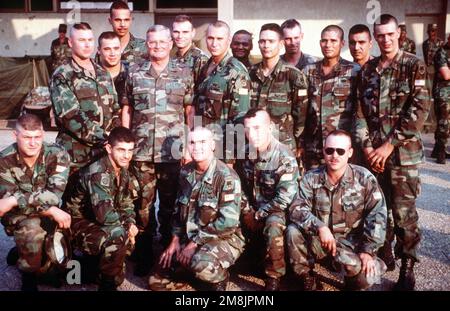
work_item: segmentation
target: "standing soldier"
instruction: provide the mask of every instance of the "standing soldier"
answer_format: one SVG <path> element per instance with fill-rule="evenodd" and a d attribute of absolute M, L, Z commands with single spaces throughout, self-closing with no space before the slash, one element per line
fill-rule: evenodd
<path fill-rule="evenodd" d="M 128 248 L 132 248 L 134 244 L 134 238 L 137 234 L 138 230 L 135 224 L 134 201 L 137 197 L 138 184 L 136 178 L 127 170 L 133 154 L 134 138 L 129 129 L 122 127 L 117 127 L 112 130 L 105 146 L 108 154 L 80 171 L 79 178 L 75 184 L 70 196 L 64 204 L 66 209 L 73 217 L 71 228 L 77 246 L 84 254 L 99 256 L 100 283 L 99 290 L 106 291 L 112 291 L 123 282 L 125 273 L 125 260 Z"/>
<path fill-rule="evenodd" d="M 286 50 L 285 54 L 281 56 L 282 60 L 296 67 L 300 70 L 303 70 L 306 65 L 316 63 L 316 58 L 312 56 L 301 51 L 301 43 L 303 39 L 304 34 L 302 31 L 301 24 L 297 20 L 293 19 L 289 19 L 281 24 L 281 28 L 283 32 L 284 45 Z"/>
<path fill-rule="evenodd" d="M 216 155 L 227 163 L 231 163 L 234 156 L 235 147 L 225 149 L 225 156 L 220 153 L 226 145 L 233 145 L 226 139 L 232 139 L 234 142 L 234 131 L 227 131 L 228 125 L 237 124 L 249 108 L 250 79 L 247 70 L 242 63 L 232 56 L 227 52 L 231 41 L 229 25 L 222 21 L 217 21 L 208 26 L 206 41 L 211 57 L 202 69 L 196 87 L 196 92 L 194 100 L 195 110 L 195 115 L 202 117 L 202 126 L 215 126 L 214 130 L 216 137 L 218 136 L 223 139 L 221 145 L 217 144 Z"/>
<path fill-rule="evenodd" d="M 427 29 L 428 39 L 423 42 L 423 55 L 425 62 L 429 69 L 428 73 L 434 73 L 434 67 L 432 67 L 434 64 L 434 56 L 436 52 L 440 47 L 444 45 L 444 41 L 441 39 L 437 37 L 437 32 L 438 28 L 437 24 L 428 24 Z"/>
<path fill-rule="evenodd" d="M 52 73 L 56 70 L 56 68 L 63 64 L 65 60 L 70 60 L 71 56 L 71 50 L 68 43 L 68 39 L 66 36 L 67 28 L 67 24 L 59 24 L 58 31 L 59 36 L 51 42 L 51 47 Z"/>
<path fill-rule="evenodd" d="M 399 25 L 401 32 L 399 40 L 399 48 L 404 51 L 409 53 L 416 54 L 416 49 L 415 42 L 409 38 L 408 39 L 407 34 L 406 25 L 402 24 L 400 25 Z"/>
<path fill-rule="evenodd" d="M 110 31 L 101 33 L 98 39 L 98 47 L 99 63 L 110 75 L 113 81 L 116 92 L 118 96 L 118 102 L 121 104 L 125 95 L 126 97 L 125 84 L 128 73 L 128 65 L 125 61 L 121 61 L 120 44 L 120 40 L 116 33 Z M 114 126 L 122 125 L 121 116 L 125 113 L 121 112 L 115 115 Z M 129 124 L 129 121 L 124 123 Z M 125 116 L 129 116 L 126 113 Z"/>
<path fill-rule="evenodd" d="M 167 27 L 160 25 L 154 25 L 147 30 L 147 42 L 149 59 L 141 64 L 131 67 L 126 86 L 128 99 L 123 104 L 129 106 L 127 110 L 130 114 L 131 128 L 137 140 L 133 161 L 133 165 L 140 184 L 142 201 L 138 215 L 138 223 L 143 231 L 139 238 L 137 246 L 138 263 L 135 273 L 139 275 L 147 275 L 151 267 L 152 232 L 154 228 L 154 204 L 156 199 L 155 190 L 158 189 L 159 199 L 159 206 L 158 217 L 163 246 L 167 245 L 171 237 L 171 217 L 176 196 L 178 178 L 183 149 L 186 128 L 185 124 L 190 124 L 189 117 L 192 102 L 194 82 L 190 68 L 185 64 L 180 63 L 175 59 L 170 59 L 170 51 L 173 44 L 170 31 Z"/>
<path fill-rule="evenodd" d="M 433 149 L 435 153 L 432 157 L 436 157 L 439 164 L 446 164 L 446 158 L 450 158 L 446 151 L 446 147 L 450 129 L 449 113 L 450 107 L 450 33 L 447 38 L 447 43 L 436 52 L 434 59 L 435 72 L 433 88 L 434 106 L 437 123 L 437 127 L 435 133 L 435 145 Z"/>
<path fill-rule="evenodd" d="M 195 277 L 207 283 L 210 290 L 225 291 L 229 278 L 228 268 L 232 266 L 242 253 L 244 246 L 244 240 L 239 223 L 241 200 L 241 185 L 236 172 L 214 157 L 214 141 L 212 132 L 206 128 L 198 127 L 189 133 L 187 146 L 193 161 L 182 167 L 180 174 L 178 195 L 176 201 L 171 242 L 161 255 L 159 262 L 163 269 L 171 267 L 176 262 L 194 273 Z"/>
<path fill-rule="evenodd" d="M 127 62 L 129 66 L 142 61 L 146 58 L 147 49 L 145 44 L 145 40 L 134 37 L 129 31 L 132 21 L 131 12 L 126 2 L 118 0 L 113 2 L 110 8 L 110 16 L 108 20 L 112 27 L 114 32 L 119 36 L 121 52 L 122 54 L 121 59 Z"/>
<path fill-rule="evenodd" d="M 351 132 L 353 128 L 356 96 L 356 78 L 361 66 L 357 64 L 353 63 L 341 58 L 340 54 L 344 44 L 344 32 L 339 26 L 333 25 L 329 25 L 322 30 L 320 44 L 324 59 L 305 67 L 304 71 L 307 75 L 309 87 L 308 92 L 308 98 L 309 102 L 304 135 L 305 149 L 306 169 L 315 168 L 323 163 L 323 142 L 329 133 L 337 129 L 341 129 Z"/>
<path fill-rule="evenodd" d="M 259 36 L 259 47 L 263 58 L 262 62 L 253 66 L 250 71 L 250 76 L 252 88 L 251 97 L 251 107 L 256 108 L 261 108 L 267 111 L 270 116 L 272 121 L 277 126 L 275 135 L 281 143 L 287 145 L 296 156 L 301 165 L 301 157 L 303 150 L 303 143 L 300 139 L 304 126 L 308 101 L 307 94 L 307 84 L 305 75 L 299 70 L 293 66 L 286 63 L 280 59 L 279 52 L 283 45 L 282 36 L 282 30 L 278 24 L 271 23 L 262 25 Z"/>
<path fill-rule="evenodd" d="M 360 24 L 356 24 L 350 28 L 348 38 L 349 49 L 351 54 L 353 58 L 353 62 L 358 63 L 361 67 L 368 61 L 374 57 L 370 53 L 373 45 L 372 40 L 371 34 L 369 29 L 366 25 Z"/>
<path fill-rule="evenodd" d="M 341 130 L 335 130 L 327 136 L 324 148 L 324 156 L 326 165 L 308 172 L 301 181 L 299 199 L 290 210 L 290 224 L 286 233 L 286 242 L 288 247 L 290 263 L 296 276 L 303 280 L 304 290 L 315 290 L 319 285 L 314 274 L 314 261 L 330 257 L 334 268 L 344 272 L 345 288 L 349 290 L 355 290 L 364 289 L 374 284 L 386 272 L 386 267 L 382 260 L 376 257 L 376 252 L 384 243 L 386 231 L 386 203 L 375 177 L 366 169 L 357 165 L 347 164 L 353 153 L 350 134 Z"/>
<path fill-rule="evenodd" d="M 241 178 L 243 191 L 249 204 L 242 210 L 242 219 L 243 227 L 251 243 L 262 241 L 261 236 L 264 242 L 263 251 L 264 265 L 266 277 L 265 284 L 265 291 L 275 291 L 279 290 L 281 276 L 285 276 L 286 268 L 284 246 L 284 233 L 286 226 L 286 218 L 288 209 L 298 196 L 298 184 L 300 177 L 296 159 L 290 149 L 273 137 L 270 117 L 265 110 L 252 108 L 247 113 L 244 119 L 246 134 L 250 144 L 250 153 L 246 160 L 240 160 L 237 164 L 238 172 Z"/>
<path fill-rule="evenodd" d="M 201 68 L 205 65 L 208 60 L 208 56 L 200 49 L 196 47 L 193 41 L 196 32 L 192 22 L 192 17 L 185 15 L 177 15 L 172 25 L 172 37 L 174 41 L 176 48 L 176 57 L 179 62 L 184 63 L 190 68 L 193 73 L 194 77 L 194 82 L 197 82 L 198 77 L 200 73 Z"/>
<path fill-rule="evenodd" d="M 1 222 L 5 228 L 7 235 L 14 237 L 17 248 L 13 248 L 8 255 L 9 260 L 14 257 L 18 258 L 18 267 L 22 274 L 22 291 L 37 291 L 36 273 L 46 271 L 41 271 L 44 253 L 46 236 L 56 225 L 60 228 L 69 229 L 71 221 L 70 215 L 60 209 L 61 198 L 66 186 L 69 171 L 68 167 L 70 162 L 69 156 L 63 148 L 55 144 L 48 144 L 44 142 L 44 133 L 42 123 L 38 117 L 32 114 L 24 114 L 18 118 L 15 131 L 16 142 L 2 151 L 0 155 L 0 212 Z M 12 255 L 15 251 L 18 255 Z"/>
<path fill-rule="evenodd" d="M 400 50 L 398 40 L 400 32 L 396 18 L 388 14 L 383 14 L 374 25 L 374 36 L 379 46 L 381 55 L 368 62 L 363 68 L 358 86 L 358 111 L 356 125 L 356 139 L 362 145 L 366 159 L 372 170 L 378 174 L 378 178 L 386 199 L 388 208 L 392 210 L 394 221 L 394 230 L 397 241 L 395 251 L 397 258 L 401 258 L 401 267 L 396 289 L 401 290 L 413 290 L 415 285 L 414 264 L 418 261 L 417 250 L 420 239 L 420 233 L 415 201 L 420 191 L 420 183 L 418 165 L 422 162 L 424 154 L 420 132 L 430 109 L 430 90 L 428 86 L 426 69 L 425 64 L 415 56 Z M 391 246 L 389 242 L 393 240 L 391 229 L 388 227 L 384 252 L 392 253 Z M 391 263 L 386 255 L 384 259 L 388 267 Z"/>
<path fill-rule="evenodd" d="M 232 55 L 237 59 L 250 71 L 251 64 L 249 58 L 250 53 L 253 47 L 252 37 L 252 33 L 242 29 L 235 32 L 232 38 L 231 42 L 230 47 L 232 51 Z"/>
<path fill-rule="evenodd" d="M 55 141 L 66 148 L 71 157 L 71 174 L 75 172 L 80 168 L 96 160 L 103 152 L 103 146 L 106 141 L 108 133 L 112 130 L 114 118 L 118 113 L 119 107 L 112 80 L 107 71 L 90 59 L 94 49 L 94 36 L 89 24 L 82 22 L 73 25 L 70 32 L 69 45 L 72 49 L 72 57 L 70 61 L 57 69 L 53 75 L 50 87 L 51 96 L 59 132 Z"/>

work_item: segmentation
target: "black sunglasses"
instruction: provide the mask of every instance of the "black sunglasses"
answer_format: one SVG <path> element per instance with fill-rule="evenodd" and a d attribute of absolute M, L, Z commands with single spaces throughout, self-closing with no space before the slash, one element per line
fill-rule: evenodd
<path fill-rule="evenodd" d="M 334 148 L 328 147 L 330 148 L 325 148 L 325 153 L 328 155 L 333 155 L 336 150 L 337 154 L 341 156 L 345 154 L 346 150 L 341 148 Z"/>

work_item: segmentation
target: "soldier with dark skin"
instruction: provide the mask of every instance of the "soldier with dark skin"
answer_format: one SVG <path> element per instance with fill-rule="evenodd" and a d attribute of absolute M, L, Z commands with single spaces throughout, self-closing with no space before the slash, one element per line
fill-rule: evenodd
<path fill-rule="evenodd" d="M 237 58 L 248 70 L 253 65 L 250 63 L 249 56 L 251 51 L 253 47 L 252 37 L 251 33 L 245 30 L 241 29 L 241 30 L 236 31 L 233 35 L 230 47 L 232 51 L 233 57 Z"/>
<path fill-rule="evenodd" d="M 409 53 L 416 54 L 416 49 L 415 42 L 409 38 L 408 39 L 407 34 L 406 25 L 402 24 L 403 25 L 399 25 L 401 32 L 399 40 L 399 45 L 400 49 L 404 51 Z"/>
<path fill-rule="evenodd" d="M 244 244 L 244 238 L 241 232 L 239 219 L 241 206 L 241 184 L 235 171 L 214 157 L 215 142 L 211 131 L 202 127 L 197 127 L 188 135 L 187 146 L 193 160 L 181 169 L 178 195 L 176 200 L 171 244 L 161 253 L 159 263 L 164 270 L 178 264 L 194 273 L 195 277 L 209 284 L 209 290 L 226 291 L 229 275 L 228 269 L 239 257 L 243 250 Z"/>
<path fill-rule="evenodd" d="M 392 252 L 390 242 L 394 233 L 396 238 L 395 256 L 402 259 L 399 278 L 395 286 L 396 290 L 413 290 L 415 285 L 414 266 L 418 260 L 417 249 L 421 238 L 415 202 L 420 192 L 420 182 L 418 166 L 424 158 L 423 146 L 420 133 L 422 129 L 430 108 L 430 91 L 425 64 L 415 56 L 400 50 L 398 39 L 400 35 L 397 20 L 389 14 L 382 14 L 374 25 L 374 36 L 382 54 L 365 64 L 361 72 L 358 84 L 358 98 L 356 128 L 356 141 L 362 145 L 366 160 L 372 171 L 376 173 L 386 199 L 388 208 L 392 210 L 394 223 L 393 233 L 388 225 L 386 240 L 385 251 Z"/>
<path fill-rule="evenodd" d="M 53 73 L 56 69 L 58 67 L 64 63 L 64 61 L 71 59 L 71 50 L 68 43 L 68 38 L 66 37 L 67 29 L 67 24 L 60 24 L 58 28 L 58 38 L 52 41 L 50 51 L 51 49 L 52 69 L 51 73 Z"/>
<path fill-rule="evenodd" d="M 353 127 L 355 111 L 356 91 L 356 80 L 360 67 L 358 64 L 345 60 L 340 56 L 341 50 L 345 45 L 343 29 L 335 25 L 329 25 L 323 29 L 321 34 L 320 45 L 324 58 L 320 61 L 306 66 L 304 70 L 308 80 L 308 110 L 307 114 L 304 134 L 305 154 L 305 166 L 307 170 L 318 167 L 323 161 L 323 142 L 326 136 L 332 131 L 336 129 L 341 129 L 351 132 Z"/>
<path fill-rule="evenodd" d="M 130 29 L 132 22 L 132 15 L 127 3 L 120 1 L 114 1 L 110 8 L 110 15 L 108 20 L 111 25 L 114 32 L 119 36 L 120 42 L 121 60 L 125 61 L 130 66 L 131 66 L 142 61 L 146 58 L 147 49 L 145 44 L 145 40 L 135 37 L 130 33 Z"/>
<path fill-rule="evenodd" d="M 37 273 L 46 273 L 40 269 L 44 258 L 44 244 L 47 234 L 57 226 L 64 229 L 70 228 L 71 218 L 69 214 L 60 209 L 61 199 L 67 183 L 70 159 L 66 151 L 61 147 L 55 144 L 48 144 L 44 142 L 44 133 L 42 123 L 38 117 L 32 114 L 24 114 L 18 118 L 14 134 L 17 140 L 14 144 L 1 151 L 0 156 L 0 212 L 1 222 L 5 228 L 7 235 L 14 237 L 17 248 L 10 251 L 7 258 L 16 257 L 18 267 L 22 274 L 22 291 L 37 291 Z M 16 256 L 12 256 L 11 252 L 17 252 Z"/>
<path fill-rule="evenodd" d="M 107 155 L 81 170 L 78 181 L 70 186 L 74 188 L 70 196 L 64 204 L 64 209 L 70 213 L 72 217 L 71 229 L 76 246 L 84 253 L 88 255 L 99 256 L 100 283 L 98 290 L 103 291 L 115 291 L 119 285 L 123 282 L 125 274 L 125 261 L 128 249 L 133 247 L 138 230 L 135 224 L 135 215 L 133 202 L 138 196 L 138 185 L 136 177 L 129 172 L 128 168 L 132 158 L 134 146 L 134 137 L 129 129 L 122 127 L 117 127 L 112 130 L 105 147 Z"/>
<path fill-rule="evenodd" d="M 300 177 L 296 159 L 288 146 L 282 144 L 273 137 L 270 116 L 265 110 L 252 108 L 247 113 L 244 119 L 246 135 L 249 141 L 249 151 L 245 160 L 239 160 L 236 165 L 242 184 L 244 198 L 248 205 L 243 207 L 241 219 L 242 226 L 250 243 L 258 243 L 257 256 L 252 255 L 253 264 L 260 259 L 264 259 L 265 285 L 265 291 L 275 291 L 279 290 L 281 278 L 285 275 L 286 271 L 284 239 L 284 233 L 286 226 L 287 211 L 298 195 L 298 184 Z"/>
<path fill-rule="evenodd" d="M 193 110 L 192 103 L 194 83 L 192 71 L 187 64 L 181 63 L 175 59 L 170 59 L 170 53 L 173 43 L 170 31 L 167 27 L 160 25 L 154 25 L 147 30 L 148 60 L 131 68 L 126 84 L 127 98 L 122 104 L 128 106 L 130 127 L 137 139 L 133 165 L 141 187 L 141 201 L 138 213 L 138 223 L 142 234 L 139 235 L 136 250 L 139 259 L 135 271 L 136 275 L 147 275 L 151 267 L 152 233 L 156 228 L 156 223 L 154 219 L 154 204 L 156 200 L 156 189 L 158 190 L 159 200 L 158 220 L 160 225 L 159 230 L 162 237 L 161 243 L 165 246 L 170 242 L 171 234 L 171 221 L 178 184 L 178 176 L 183 155 L 183 149 L 186 127 L 190 128 Z"/>
<path fill-rule="evenodd" d="M 194 82 L 196 82 L 199 76 L 201 68 L 205 65 L 208 60 L 208 57 L 201 49 L 197 48 L 193 42 L 196 32 L 192 22 L 192 17 L 185 15 L 176 16 L 172 25 L 172 36 L 174 43 L 176 47 L 175 58 L 182 63 L 187 64 L 193 73 L 194 77 Z"/>
<path fill-rule="evenodd" d="M 112 79 L 108 72 L 90 58 L 94 50 L 94 35 L 88 23 L 77 23 L 70 29 L 69 44 L 72 49 L 72 57 L 70 61 L 57 69 L 52 77 L 50 88 L 52 102 L 59 131 L 55 141 L 66 149 L 71 157 L 71 175 L 81 168 L 94 161 L 104 153 L 103 145 L 106 141 L 108 134 L 112 129 L 120 108 Z"/>
<path fill-rule="evenodd" d="M 435 73 L 433 87 L 434 106 L 437 125 L 435 132 L 435 146 L 433 150 L 436 153 L 431 157 L 436 157 L 436 162 L 440 164 L 446 164 L 446 158 L 450 158 L 450 155 L 446 153 L 447 140 L 448 140 L 450 128 L 450 122 L 449 118 L 450 112 L 450 33 L 447 38 L 447 43 L 436 52 L 434 59 Z"/>
<path fill-rule="evenodd" d="M 280 142 L 290 147 L 291 151 L 296 155 L 300 167 L 303 168 L 301 157 L 304 150 L 303 142 L 301 139 L 304 127 L 308 102 L 307 91 L 308 87 L 305 75 L 295 67 L 286 63 L 280 59 L 279 53 L 283 45 L 281 26 L 271 23 L 262 26 L 260 31 L 258 44 L 263 58 L 262 62 L 252 66 L 249 74 L 252 82 L 251 105 L 254 108 L 261 108 L 267 111 L 276 127 L 276 134 Z"/>
<path fill-rule="evenodd" d="M 281 56 L 282 60 L 296 67 L 300 70 L 303 70 L 306 65 L 311 64 L 317 61 L 315 57 L 312 56 L 301 51 L 301 43 L 303 39 L 304 34 L 302 30 L 301 24 L 295 19 L 289 19 L 284 21 L 281 26 L 283 33 L 284 44 L 286 52 L 285 54 Z"/>
<path fill-rule="evenodd" d="M 305 290 L 314 290 L 320 287 L 313 270 L 315 261 L 330 257 L 333 263 L 333 267 L 344 272 L 344 282 L 346 290 L 356 290 L 368 288 L 375 282 L 369 278 L 379 279 L 386 272 L 386 267 L 383 261 L 376 257 L 376 251 L 383 245 L 386 232 L 386 203 L 381 190 L 374 176 L 365 168 L 347 163 L 353 154 L 350 134 L 341 130 L 335 130 L 329 134 L 324 144 L 324 153 L 325 165 L 308 172 L 301 181 L 299 200 L 292 205 L 289 218 L 291 223 L 286 231 L 286 242 L 288 247 L 290 263 L 296 276 L 301 279 Z"/>

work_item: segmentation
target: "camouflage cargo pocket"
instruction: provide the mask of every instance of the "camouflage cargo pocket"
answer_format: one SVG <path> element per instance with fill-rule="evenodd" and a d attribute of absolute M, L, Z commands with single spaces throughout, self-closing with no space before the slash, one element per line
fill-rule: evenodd
<path fill-rule="evenodd" d="M 278 117 L 282 116 L 286 114 L 290 114 L 292 108 L 291 105 L 290 101 L 289 101 L 286 93 L 272 93 L 269 95 L 268 102 L 268 106 L 270 110 L 270 115 L 275 118 Z"/>
<path fill-rule="evenodd" d="M 343 209 L 345 213 L 345 221 L 347 228 L 354 228 L 358 226 L 362 218 L 363 213 L 364 209 L 364 204 L 360 203 L 356 201 L 352 198 L 342 198 L 342 201 Z"/>
<path fill-rule="evenodd" d="M 222 108 L 223 93 L 221 91 L 209 90 L 206 93 L 204 112 L 203 115 L 208 118 L 215 120 L 219 120 L 221 116 Z"/>
<path fill-rule="evenodd" d="M 218 211 L 218 199 L 214 197 L 210 197 L 212 198 L 204 199 L 200 199 L 198 203 L 200 208 L 200 213 L 199 217 L 200 225 L 204 226 L 208 224 L 213 220 L 216 218 Z"/>

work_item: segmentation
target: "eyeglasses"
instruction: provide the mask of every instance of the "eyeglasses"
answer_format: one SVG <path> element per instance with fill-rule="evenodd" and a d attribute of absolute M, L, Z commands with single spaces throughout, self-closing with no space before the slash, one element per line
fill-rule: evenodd
<path fill-rule="evenodd" d="M 329 148 L 325 148 L 325 153 L 328 155 L 332 155 L 336 151 L 339 156 L 341 156 L 345 154 L 346 152 L 346 150 L 342 148 L 335 148 L 327 147 Z"/>

